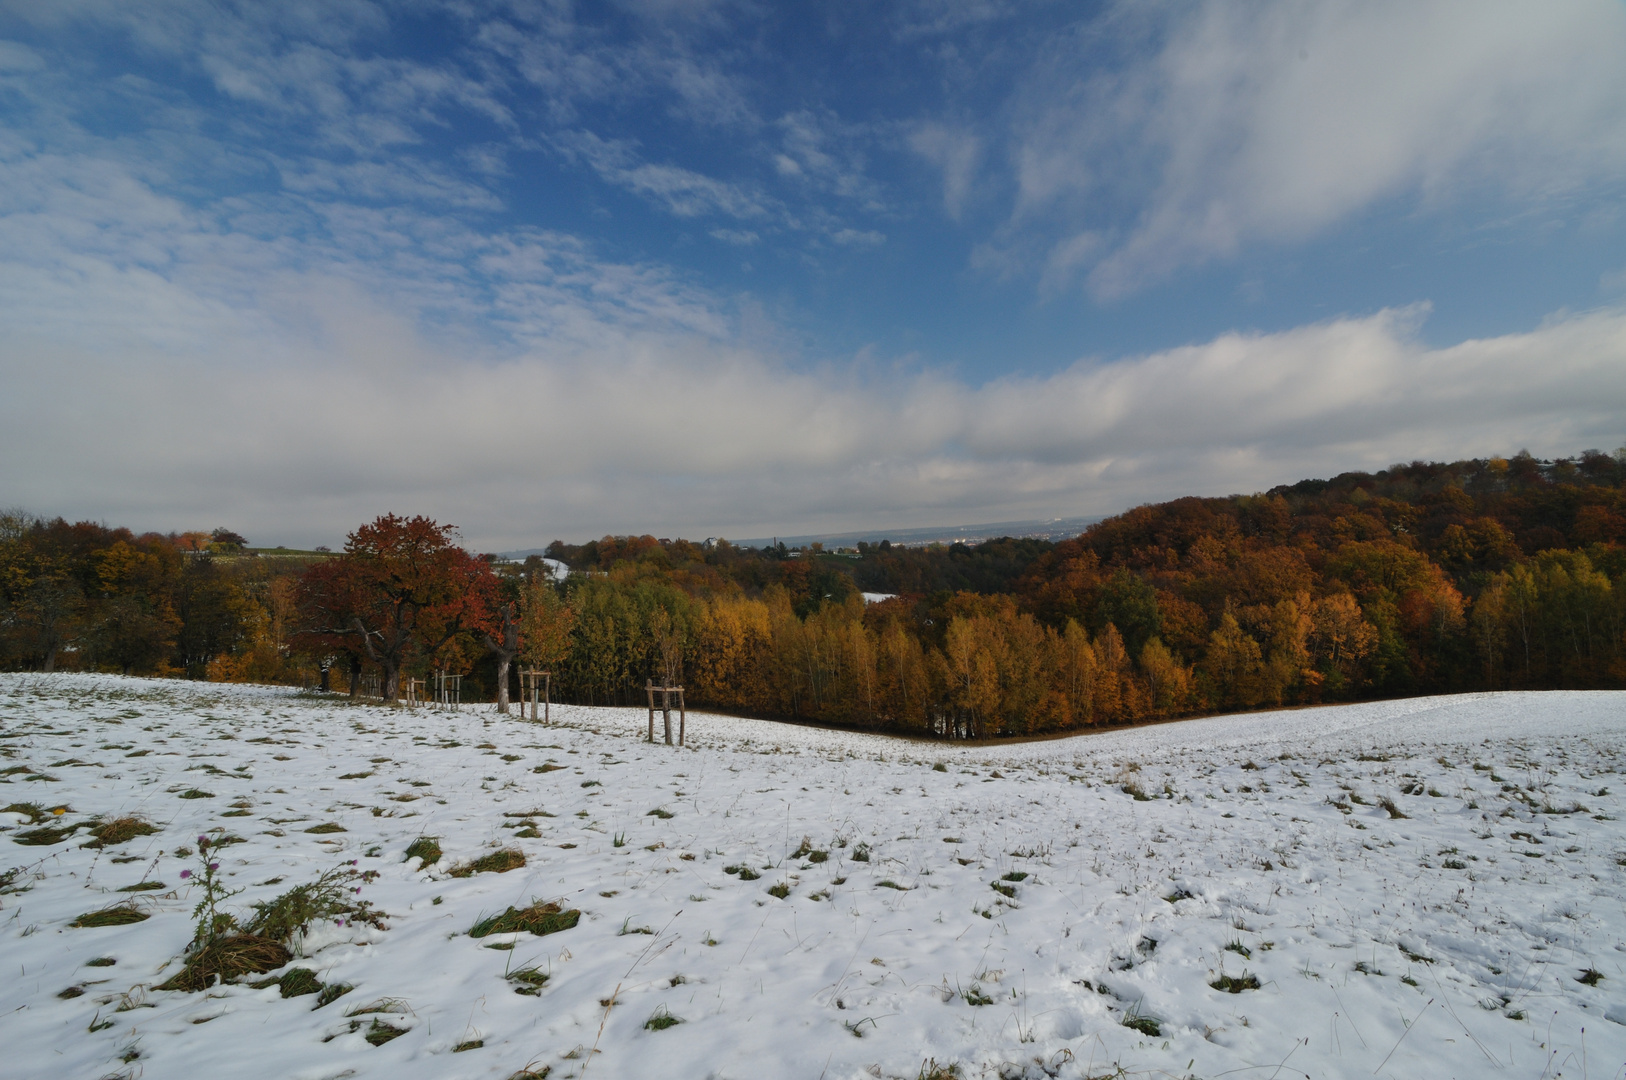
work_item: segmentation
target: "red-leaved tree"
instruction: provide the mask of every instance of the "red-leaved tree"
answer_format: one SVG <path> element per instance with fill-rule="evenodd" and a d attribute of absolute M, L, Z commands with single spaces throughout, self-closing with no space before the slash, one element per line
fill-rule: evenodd
<path fill-rule="evenodd" d="M 399 697 L 401 669 L 414 657 L 433 654 L 445 644 L 483 621 L 487 592 L 482 579 L 491 576 L 489 568 L 453 542 L 455 528 L 421 516 L 404 518 L 389 513 L 349 534 L 343 556 L 313 564 L 300 579 L 299 600 L 303 643 L 363 654 L 383 669 L 383 697 L 392 701 Z"/>

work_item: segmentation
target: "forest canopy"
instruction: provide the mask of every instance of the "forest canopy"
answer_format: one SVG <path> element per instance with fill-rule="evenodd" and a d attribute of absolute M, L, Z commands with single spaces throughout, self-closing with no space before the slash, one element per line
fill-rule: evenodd
<path fill-rule="evenodd" d="M 1188 498 L 1134 508 L 1061 543 L 1014 538 L 921 547 L 865 543 L 835 552 L 615 535 L 516 561 L 465 552 L 450 525 L 389 515 L 358 527 L 341 553 L 254 549 L 234 531 L 153 534 L 11 513 L 0 515 L 0 666 L 15 670 L 94 670 L 219 680 L 278 682 L 358 692 L 375 675 L 380 697 L 396 699 L 403 680 L 442 670 L 464 676 L 465 695 L 506 703 L 517 665 L 550 669 L 555 699 L 594 704 L 641 703 L 646 680 L 681 679 L 693 704 L 757 715 L 947 738 L 1027 735 L 1225 710 L 1483 689 L 1626 686 L 1626 453 L 1587 453 L 1546 461 L 1527 454 L 1446 464 L 1419 462 L 1222 498 Z"/>

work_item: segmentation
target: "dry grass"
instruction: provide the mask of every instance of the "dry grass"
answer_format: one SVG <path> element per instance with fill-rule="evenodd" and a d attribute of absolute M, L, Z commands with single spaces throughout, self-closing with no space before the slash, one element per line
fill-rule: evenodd
<path fill-rule="evenodd" d="M 144 921 L 150 917 L 150 913 L 137 906 L 131 901 L 126 901 L 83 914 L 69 924 L 73 928 L 92 928 L 127 925 Z"/>
<path fill-rule="evenodd" d="M 489 872 L 502 873 L 523 867 L 527 864 L 524 852 L 516 848 L 506 848 L 488 854 L 470 862 L 459 864 L 448 871 L 449 876 L 456 878 L 465 878 L 477 873 Z"/>
<path fill-rule="evenodd" d="M 249 974 L 257 974 L 277 969 L 287 964 L 292 956 L 282 944 L 269 938 L 248 934 L 238 934 L 218 938 L 206 944 L 194 953 L 181 971 L 156 989 L 195 992 L 209 989 L 217 980 L 227 981 Z"/>
<path fill-rule="evenodd" d="M 347 829 L 335 822 L 327 822 L 302 830 L 309 834 L 327 834 L 347 832 Z"/>
<path fill-rule="evenodd" d="M 581 911 L 574 909 L 564 910 L 557 902 L 535 903 L 524 909 L 509 908 L 501 914 L 480 920 L 470 930 L 470 936 L 476 938 L 494 934 L 526 931 L 536 936 L 546 935 L 575 927 L 579 921 Z"/>
<path fill-rule="evenodd" d="M 129 815 L 99 823 L 90 830 L 96 839 L 82 846 L 98 849 L 121 844 L 140 836 L 151 835 L 158 831 L 154 826 L 139 816 Z"/>

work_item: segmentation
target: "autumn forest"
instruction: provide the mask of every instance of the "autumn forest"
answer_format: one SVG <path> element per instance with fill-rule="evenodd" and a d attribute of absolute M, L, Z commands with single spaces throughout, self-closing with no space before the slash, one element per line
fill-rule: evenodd
<path fill-rule="evenodd" d="M 1626 454 L 1588 451 L 1572 459 L 1505 458 L 1403 465 L 1223 498 L 1188 498 L 1132 509 L 1059 544 L 1025 538 L 921 547 L 866 543 L 836 551 L 617 536 L 514 560 L 465 552 L 451 524 L 390 515 L 357 527 L 341 552 L 254 549 L 234 532 L 152 534 L 11 512 L 0 516 L 0 667 L 12 670 L 83 670 L 276 683 L 398 700 L 406 681 L 439 670 L 463 675 L 464 697 L 507 704 L 521 666 L 550 669 L 554 699 L 589 704 L 641 704 L 646 680 L 682 682 L 691 705 L 755 715 L 943 738 L 1014 737 L 1228 710 L 1472 690 L 1626 686 Z"/>

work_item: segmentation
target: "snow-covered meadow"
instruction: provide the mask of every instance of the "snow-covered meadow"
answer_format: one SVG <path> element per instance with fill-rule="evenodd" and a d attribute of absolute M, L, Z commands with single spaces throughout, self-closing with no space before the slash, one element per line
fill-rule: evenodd
<path fill-rule="evenodd" d="M 1626 693 L 1485 694 L 1236 716 L 993 748 L 919 743 L 691 713 L 687 748 L 645 744 L 643 711 L 557 707 L 547 728 L 470 707 L 459 713 L 363 706 L 278 689 L 70 675 L 0 675 L 0 799 L 8 875 L 0 899 L 0 1076 L 508 1078 L 512 1077 L 903 1077 L 1622 1077 L 1626 1068 Z M 302 937 L 293 964 L 345 993 L 286 997 L 256 977 L 193 994 L 154 989 L 181 968 L 198 889 L 180 876 L 200 836 L 212 836 L 237 913 L 350 860 L 378 874 L 360 895 L 386 914 L 386 927 L 321 924 Z M 558 933 L 468 935 L 480 918 L 552 900 L 581 918 Z M 158 831 L 91 849 L 89 825 L 136 814 Z M 524 867 L 453 878 L 449 869 L 503 847 L 523 851 Z M 127 926 L 73 927 L 76 917 L 128 900 L 150 917 Z M 420 836 L 436 837 L 445 854 L 429 867 L 404 853 Z M 37 828 L 79 826 L 55 844 L 18 843 Z"/>

